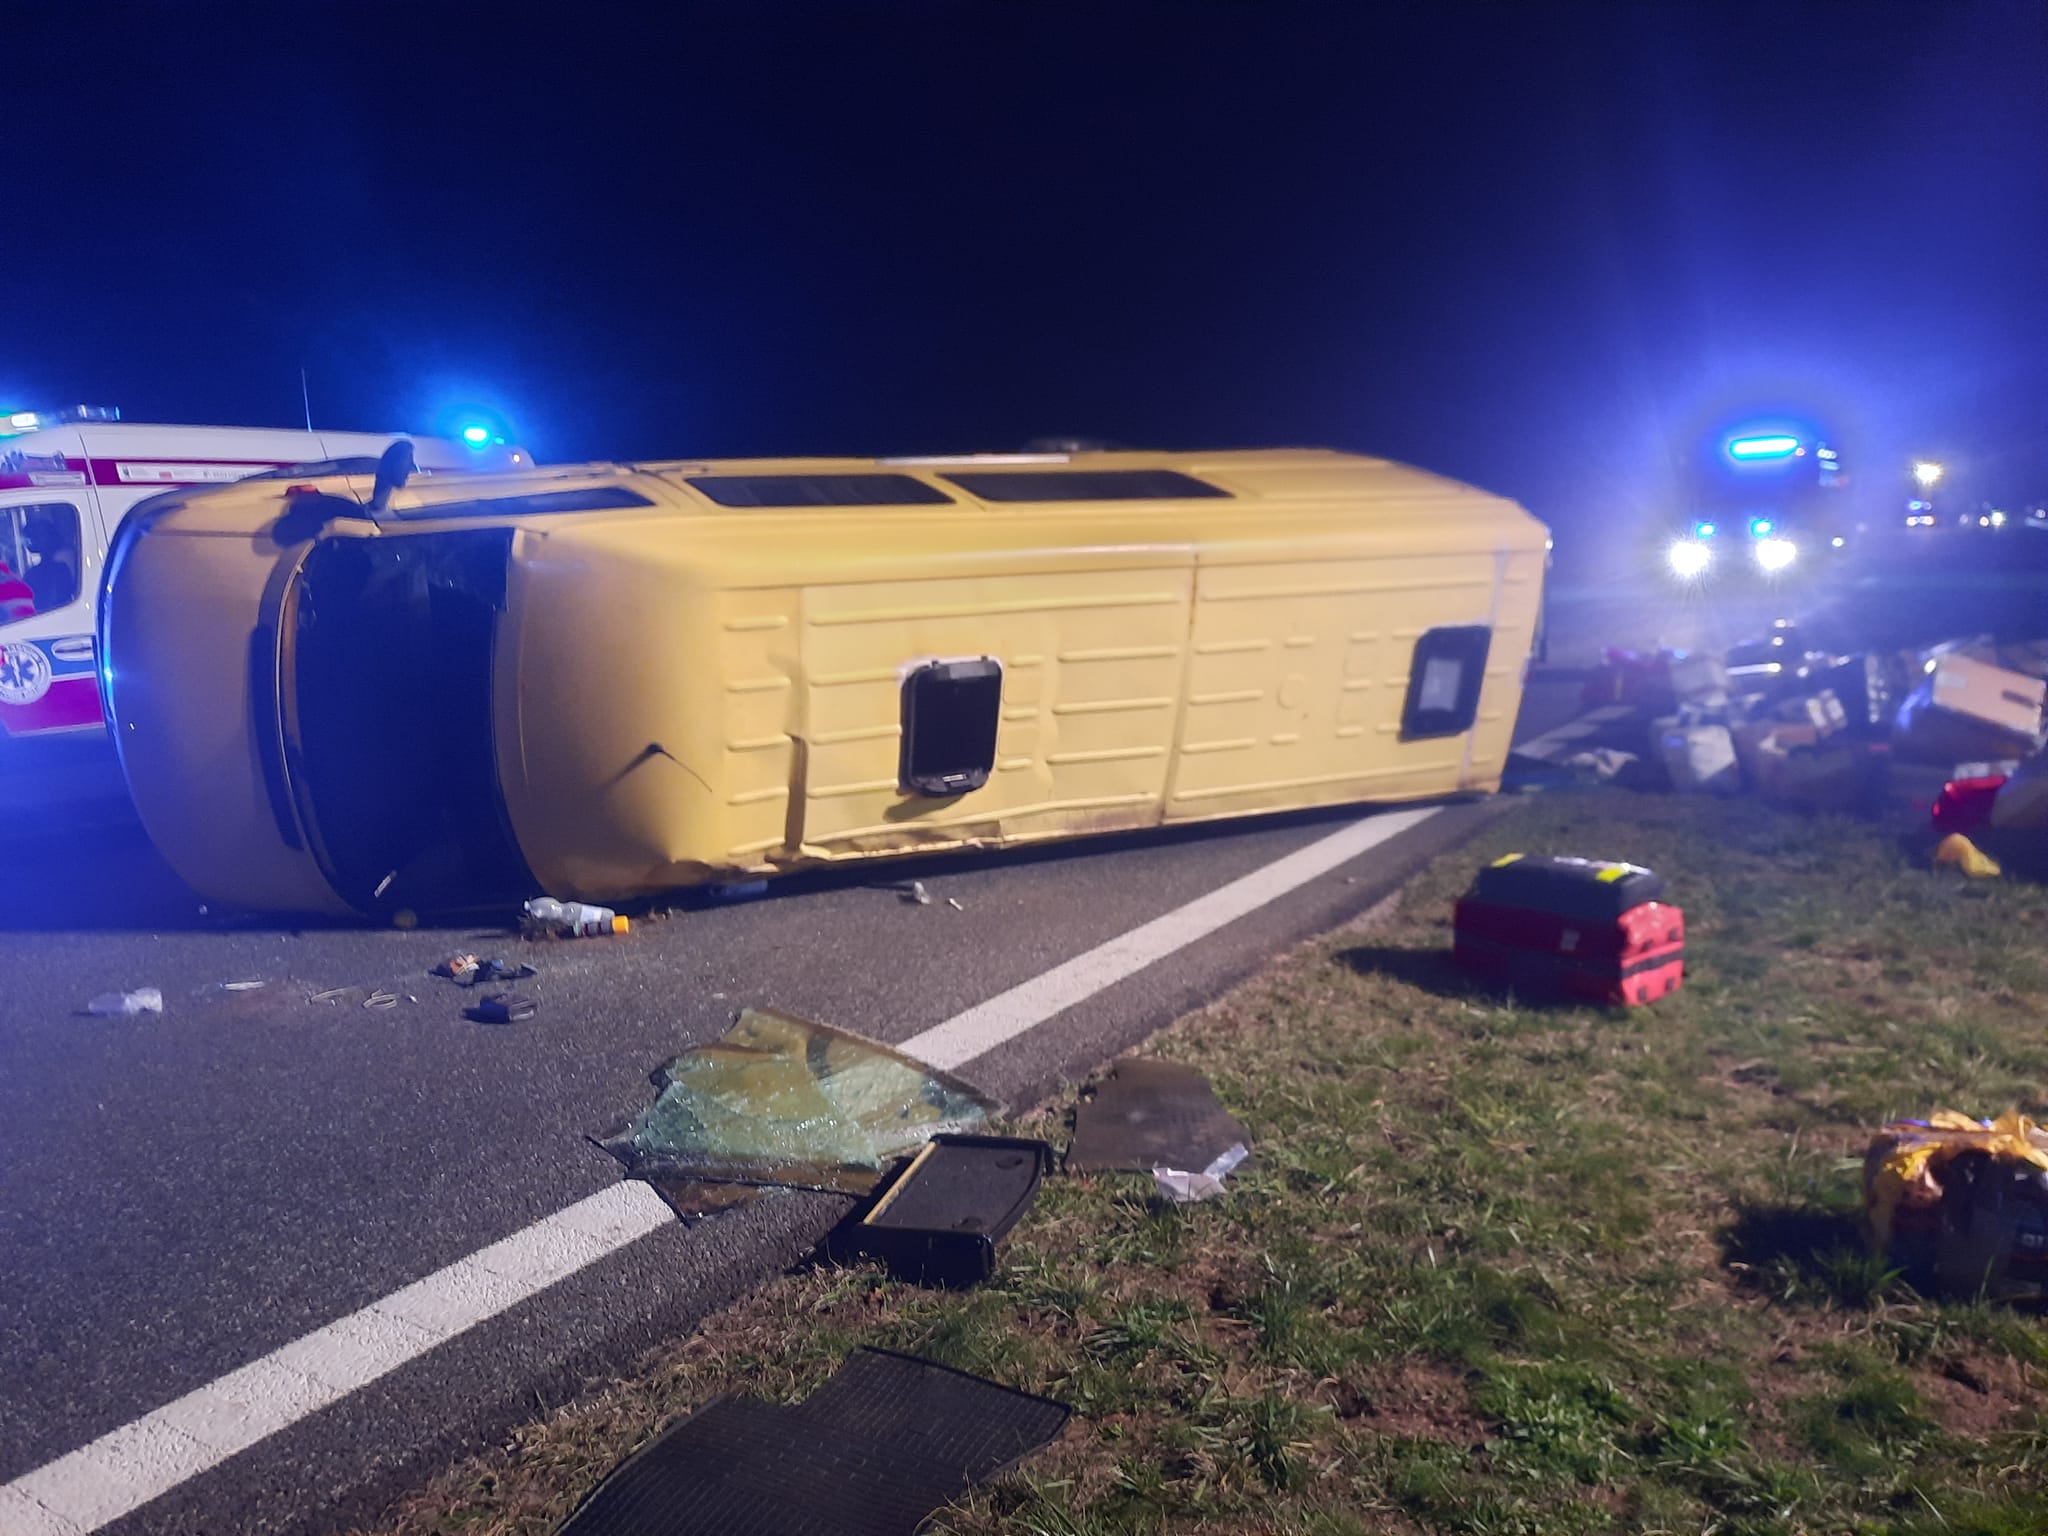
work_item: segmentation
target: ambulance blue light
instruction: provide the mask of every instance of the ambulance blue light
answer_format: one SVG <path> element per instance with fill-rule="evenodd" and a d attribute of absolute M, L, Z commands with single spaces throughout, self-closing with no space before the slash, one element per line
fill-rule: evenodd
<path fill-rule="evenodd" d="M 1795 454 L 1800 448 L 1799 438 L 1787 435 L 1768 435 L 1737 438 L 1729 442 L 1727 450 L 1731 457 L 1744 460 L 1781 458 Z"/>
<path fill-rule="evenodd" d="M 1770 534 L 1773 530 L 1773 524 L 1771 520 L 1764 518 L 1755 518 L 1749 524 L 1749 531 L 1753 537 L 1761 538 Z"/>
<path fill-rule="evenodd" d="M 1717 531 L 1716 523 L 1708 521 L 1696 523 L 1695 534 L 1698 539 L 1710 539 L 1714 537 Z"/>
<path fill-rule="evenodd" d="M 480 424 L 471 424 L 463 427 L 459 433 L 463 441 L 473 447 L 485 446 L 489 442 L 491 435 L 489 428 Z"/>

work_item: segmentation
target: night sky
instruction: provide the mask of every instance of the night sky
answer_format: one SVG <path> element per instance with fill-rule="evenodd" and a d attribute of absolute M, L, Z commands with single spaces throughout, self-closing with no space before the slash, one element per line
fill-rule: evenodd
<path fill-rule="evenodd" d="M 1746 412 L 1791 412 L 1821 423 L 1868 485 L 1892 489 L 1911 453 L 1942 455 L 1991 494 L 2048 497 L 2048 15 L 2038 2 L 1874 4 L 1169 5 L 559 6 L 116 7 L 28 1 L 7 7 L 0 404 L 111 402 L 130 419 L 295 425 L 303 364 L 319 425 L 430 430 L 461 406 L 492 406 L 542 458 L 1007 450 L 1049 433 L 1170 447 L 1324 444 L 1394 455 L 1518 496 L 1572 539 L 1655 505 L 1685 444 Z"/>

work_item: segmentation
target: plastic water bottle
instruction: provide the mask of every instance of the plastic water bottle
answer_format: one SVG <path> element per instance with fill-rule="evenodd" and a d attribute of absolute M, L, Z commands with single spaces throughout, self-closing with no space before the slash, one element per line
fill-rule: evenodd
<path fill-rule="evenodd" d="M 550 897 L 540 897 L 526 902 L 524 910 L 531 925 L 563 937 L 584 937 L 626 933 L 630 926 L 628 920 L 606 907 L 572 901 L 562 902 Z"/>
<path fill-rule="evenodd" d="M 146 1013 L 162 1014 L 163 1000 L 160 989 L 149 987 L 124 993 L 112 992 L 96 996 L 87 1004 L 87 1012 L 93 1016 L 110 1017 L 136 1016 Z"/>

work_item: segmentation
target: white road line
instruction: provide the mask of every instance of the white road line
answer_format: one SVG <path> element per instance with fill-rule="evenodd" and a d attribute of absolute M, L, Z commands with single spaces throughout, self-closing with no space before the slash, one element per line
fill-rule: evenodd
<path fill-rule="evenodd" d="M 648 1184 L 624 1180 L 220 1378 L 0 1488 L 0 1536 L 85 1536 L 502 1311 L 512 1307 L 674 1220 L 670 1210 Z"/>
<path fill-rule="evenodd" d="M 1059 1013 L 1437 814 L 1433 807 L 1378 815 L 1352 824 L 1082 954 L 901 1043 L 899 1049 L 944 1068 L 953 1069 L 1044 1023 Z"/>
<path fill-rule="evenodd" d="M 0 1536 L 86 1536 L 449 1340 L 657 1230 L 673 1219 L 670 1210 L 648 1185 L 628 1179 L 574 1204 L 1 1486 Z M 1352 823 L 902 1042 L 898 1048 L 946 1069 L 957 1067 L 1038 1026 L 1074 1005 L 1431 818 L 1436 807 L 1378 814 Z"/>
<path fill-rule="evenodd" d="M 1519 755 L 1548 759 L 1563 748 L 1595 734 L 1601 725 L 1626 717 L 1632 712 L 1628 706 L 1607 706 L 1594 710 L 1575 720 L 1514 747 L 1514 752 Z"/>

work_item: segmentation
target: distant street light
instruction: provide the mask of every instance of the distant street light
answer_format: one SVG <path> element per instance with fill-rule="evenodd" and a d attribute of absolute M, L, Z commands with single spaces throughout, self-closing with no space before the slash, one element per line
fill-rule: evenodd
<path fill-rule="evenodd" d="M 1913 477 L 1923 490 L 1929 489 L 1940 480 L 1944 472 L 1944 468 L 1941 464 L 1931 461 L 1916 461 L 1912 467 Z"/>

